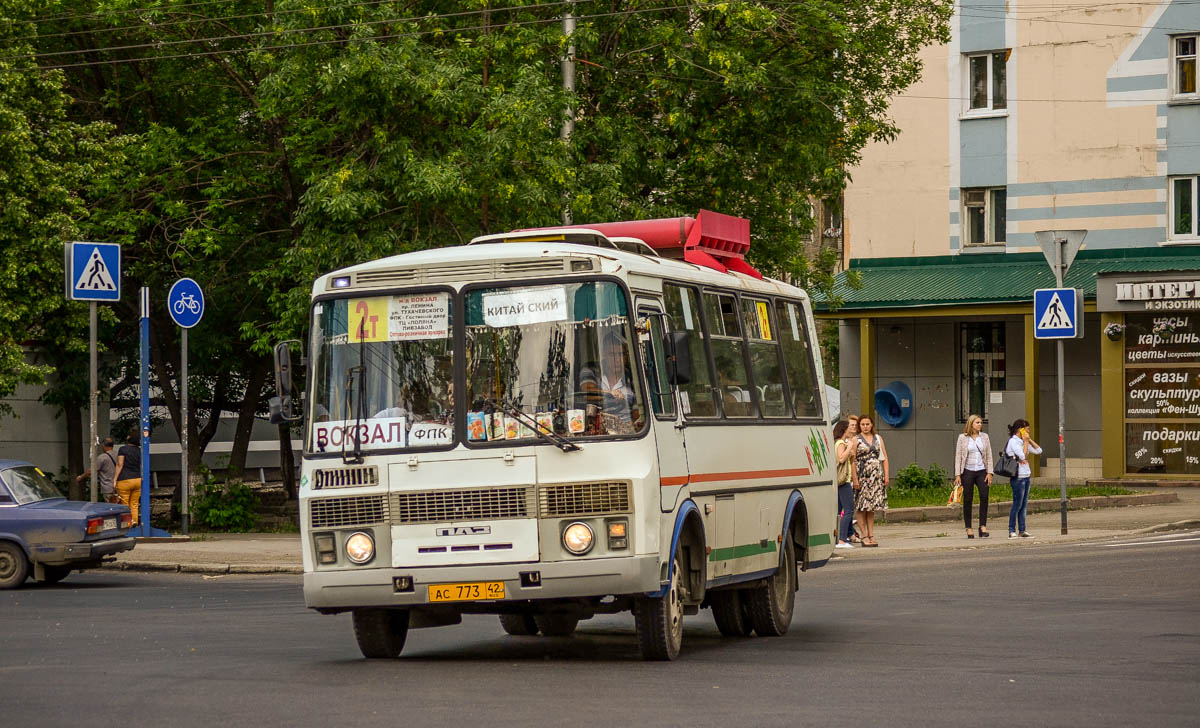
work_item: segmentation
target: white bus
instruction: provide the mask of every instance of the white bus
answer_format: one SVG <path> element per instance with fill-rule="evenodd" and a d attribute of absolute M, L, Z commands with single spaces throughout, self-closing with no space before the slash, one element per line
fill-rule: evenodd
<path fill-rule="evenodd" d="M 464 613 L 496 614 L 508 634 L 564 636 L 595 614 L 632 611 L 641 654 L 647 659 L 675 659 L 681 650 L 683 617 L 708 606 L 725 636 L 783 635 L 792 619 L 799 572 L 824 565 L 832 555 L 837 503 L 821 363 L 808 296 L 798 288 L 762 277 L 741 259 L 749 243 L 749 221 L 704 211 L 694 217 L 521 231 L 477 238 L 468 245 L 400 255 L 336 271 L 317 279 L 313 288 L 306 397 L 292 391 L 289 341 L 276 347 L 277 398 L 273 402 L 273 421 L 301 420 L 305 431 L 300 486 L 305 601 L 319 613 L 351 612 L 359 649 L 367 658 L 398 657 L 409 629 L 457 624 Z"/>

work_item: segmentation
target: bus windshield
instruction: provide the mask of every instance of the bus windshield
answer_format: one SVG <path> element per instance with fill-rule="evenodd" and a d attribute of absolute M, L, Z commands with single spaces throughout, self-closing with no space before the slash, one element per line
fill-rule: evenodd
<path fill-rule="evenodd" d="M 634 434 L 642 430 L 645 416 L 644 399 L 631 357 L 632 329 L 625 295 L 617 283 L 597 281 L 473 289 L 464 296 L 467 430 L 469 441 L 509 440 L 535 437 L 531 424 L 566 438 Z"/>
<path fill-rule="evenodd" d="M 313 330 L 314 382 L 308 439 L 308 452 L 329 453 L 453 445 L 453 388 L 452 301 L 449 291 L 389 296 L 379 296 L 321 301 L 315 304 Z"/>

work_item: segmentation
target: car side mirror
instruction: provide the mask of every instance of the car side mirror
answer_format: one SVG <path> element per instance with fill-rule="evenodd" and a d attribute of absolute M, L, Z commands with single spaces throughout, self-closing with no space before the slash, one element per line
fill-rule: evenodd
<path fill-rule="evenodd" d="M 276 382 L 276 396 L 271 398 L 269 402 L 269 421 L 273 424 L 282 424 L 296 421 L 302 418 L 302 408 L 297 407 L 292 375 L 293 365 L 291 344 L 300 344 L 299 340 L 287 340 L 278 343 L 274 348 L 273 356 L 274 360 L 274 370 Z"/>
<path fill-rule="evenodd" d="M 665 341 L 665 351 L 668 362 L 668 375 L 670 383 L 675 386 L 689 384 L 692 380 L 692 363 L 688 341 L 688 336 L 686 332 L 668 332 Z"/>

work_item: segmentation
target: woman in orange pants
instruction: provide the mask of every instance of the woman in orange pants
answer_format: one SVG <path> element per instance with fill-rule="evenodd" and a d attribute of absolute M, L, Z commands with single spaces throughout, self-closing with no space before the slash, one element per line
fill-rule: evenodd
<path fill-rule="evenodd" d="M 141 486 L 141 473 L 142 457 L 139 447 L 139 434 L 135 428 L 127 437 L 126 444 L 121 447 L 118 452 L 117 464 L 114 476 L 115 489 L 120 502 L 130 507 L 134 526 L 139 523 L 139 513 Z"/>

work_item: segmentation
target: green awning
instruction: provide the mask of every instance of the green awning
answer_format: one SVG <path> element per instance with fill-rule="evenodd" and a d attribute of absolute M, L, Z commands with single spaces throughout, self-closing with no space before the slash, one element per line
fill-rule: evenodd
<path fill-rule="evenodd" d="M 1030 302 L 1033 289 L 1055 287 L 1054 277 L 1043 255 L 1039 253 L 990 253 L 924 257 L 852 259 L 849 268 L 860 273 L 862 286 L 856 290 L 846 285 L 846 272 L 837 275 L 834 293 L 843 299 L 842 310 L 885 309 L 973 304 Z M 1143 272 L 1200 269 L 1200 246 L 1080 251 L 1069 270 L 1064 286 L 1082 288 L 1088 300 L 1096 297 L 1096 274 L 1110 272 Z M 829 310 L 824 300 L 814 292 L 814 305 L 819 312 Z"/>

